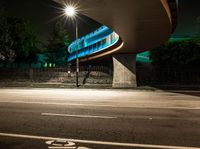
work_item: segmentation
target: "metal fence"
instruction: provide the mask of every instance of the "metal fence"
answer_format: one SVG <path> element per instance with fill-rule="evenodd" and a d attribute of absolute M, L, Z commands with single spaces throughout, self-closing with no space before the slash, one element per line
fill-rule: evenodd
<path fill-rule="evenodd" d="M 5 68 L 0 68 L 0 80 L 13 80 L 17 81 L 22 80 L 34 81 L 41 82 L 48 82 L 46 81 L 55 82 L 74 82 L 76 71 L 76 67 L 72 66 L 73 67 L 57 68 L 45 68 L 35 69 L 31 68 L 27 69 Z M 84 80 L 89 79 L 92 83 L 92 80 L 95 80 L 95 82 L 111 82 L 112 80 L 112 71 L 108 67 L 102 66 L 81 66 L 80 69 L 79 75 L 80 79 Z"/>
<path fill-rule="evenodd" d="M 200 69 L 198 68 L 184 68 L 180 69 L 176 68 L 163 68 L 159 70 L 156 69 L 152 67 L 143 67 L 139 66 L 141 67 L 137 67 L 137 74 L 138 84 L 141 85 L 145 85 L 168 84 L 177 84 L 190 85 L 194 84 L 196 85 L 200 85 Z"/>
<path fill-rule="evenodd" d="M 200 85 L 200 69 L 198 68 L 184 68 L 180 69 L 170 68 L 171 69 L 164 68 L 161 70 L 157 70 L 150 65 L 146 65 L 148 66 L 137 66 L 137 79 L 138 85 L 143 86 L 141 85 L 172 84 L 186 84 L 184 85 L 191 84 L 189 85 L 194 84 Z M 72 66 L 71 67 L 59 68 L 49 68 L 31 69 L 33 68 L 27 69 L 5 68 L 0 68 L 0 80 L 4 80 L 8 79 L 15 80 L 20 79 L 24 79 L 40 81 L 52 81 L 52 80 L 56 81 L 61 82 L 64 80 L 71 79 L 75 77 L 76 67 Z M 109 67 L 103 66 L 81 66 L 79 76 L 83 78 L 94 78 L 97 80 L 105 79 L 108 78 L 110 82 L 111 80 L 112 82 L 113 70 L 113 69 Z"/>

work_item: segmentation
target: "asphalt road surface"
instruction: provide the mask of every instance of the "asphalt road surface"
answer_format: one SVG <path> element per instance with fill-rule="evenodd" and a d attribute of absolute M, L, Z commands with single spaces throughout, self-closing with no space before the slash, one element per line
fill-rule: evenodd
<path fill-rule="evenodd" d="M 144 149 L 200 149 L 200 92 L 182 91 L 165 92 L 161 91 L 147 91 L 119 90 L 71 89 L 0 89 L 0 149 Z"/>

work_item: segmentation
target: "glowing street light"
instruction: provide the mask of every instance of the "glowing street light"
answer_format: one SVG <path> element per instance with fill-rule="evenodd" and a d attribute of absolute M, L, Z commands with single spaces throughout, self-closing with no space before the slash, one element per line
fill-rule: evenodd
<path fill-rule="evenodd" d="M 79 73 L 79 65 L 78 50 L 78 24 L 76 19 L 75 19 L 76 25 L 76 86 L 79 87 L 78 79 Z M 75 16 L 77 15 L 77 11 L 76 7 L 72 6 L 66 6 L 64 10 L 65 11 L 65 15 L 70 18 L 75 18 Z"/>
<path fill-rule="evenodd" d="M 69 17 L 74 17 L 75 16 L 77 12 L 76 13 L 76 8 L 72 6 L 66 6 L 65 10 L 64 10 L 66 15 Z"/>

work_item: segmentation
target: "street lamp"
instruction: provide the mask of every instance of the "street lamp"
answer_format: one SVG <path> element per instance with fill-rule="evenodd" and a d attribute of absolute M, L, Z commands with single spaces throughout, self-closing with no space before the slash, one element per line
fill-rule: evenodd
<path fill-rule="evenodd" d="M 79 87 L 78 79 L 79 73 L 79 64 L 78 49 L 78 24 L 76 19 L 75 19 L 76 27 L 76 86 Z M 65 14 L 66 16 L 71 18 L 75 18 L 75 16 L 77 15 L 77 11 L 76 7 L 72 6 L 66 6 L 65 10 Z"/>
<path fill-rule="evenodd" d="M 65 14 L 69 17 L 74 17 L 76 15 L 77 11 L 75 7 L 73 6 L 66 6 L 65 10 Z"/>

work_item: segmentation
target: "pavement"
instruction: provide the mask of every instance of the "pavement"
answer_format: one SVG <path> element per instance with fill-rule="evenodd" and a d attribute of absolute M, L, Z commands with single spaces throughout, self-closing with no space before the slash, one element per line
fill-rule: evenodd
<path fill-rule="evenodd" d="M 76 88 L 76 84 L 74 83 L 48 82 L 37 82 L 26 80 L 19 80 L 21 81 L 13 80 L 0 80 L 0 88 L 30 88 L 28 89 L 35 88 L 44 88 L 63 89 L 72 89 Z M 139 86 L 136 88 L 130 88 L 128 89 L 141 90 L 148 90 L 152 91 L 163 90 L 169 90 L 188 91 L 200 91 L 200 86 L 198 85 L 190 85 L 172 84 L 161 84 L 161 85 Z M 106 84 L 96 83 L 89 84 L 91 83 L 82 84 L 80 81 L 79 85 L 79 89 L 114 89 L 110 83 Z M 119 87 L 118 89 L 120 89 Z M 122 87 L 121 89 L 123 89 Z"/>
<path fill-rule="evenodd" d="M 76 88 L 76 84 L 74 83 L 67 83 L 51 82 L 36 82 L 24 80 L 20 81 L 12 80 L 0 80 L 0 88 L 30 88 L 28 89 L 33 88 L 52 88 L 59 89 L 57 88 L 63 89 L 61 88 L 70 89 Z M 104 89 L 105 88 L 112 88 L 112 84 L 87 84 L 89 83 L 82 85 L 84 84 L 80 83 L 79 89 L 88 88 Z"/>
<path fill-rule="evenodd" d="M 22 89 L 6 88 L 0 90 L 0 149 L 59 149 L 63 148 L 80 149 L 168 149 L 200 149 L 200 91 L 156 91 L 111 89 L 34 89 Z"/>

